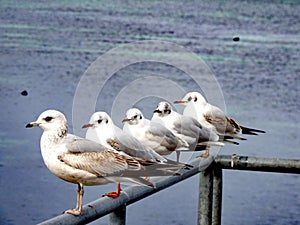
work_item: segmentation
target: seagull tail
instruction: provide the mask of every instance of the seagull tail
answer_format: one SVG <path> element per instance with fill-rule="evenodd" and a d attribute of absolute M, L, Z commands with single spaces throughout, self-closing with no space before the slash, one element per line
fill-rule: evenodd
<path fill-rule="evenodd" d="M 234 141 L 225 139 L 224 141 L 223 139 L 223 143 L 232 144 L 239 145 L 239 143 Z"/>
<path fill-rule="evenodd" d="M 231 140 L 235 138 L 231 136 L 230 136 L 218 136 L 220 137 L 219 141 L 223 142 L 221 143 L 225 143 L 239 145 L 239 143 L 235 141 Z M 245 140 L 247 139 L 240 137 L 243 138 L 238 140 Z"/>
<path fill-rule="evenodd" d="M 246 140 L 248 140 L 246 138 L 242 137 L 237 134 L 233 133 L 229 133 L 231 134 L 228 134 L 224 136 L 222 136 L 221 134 L 220 139 L 226 140 L 231 139 Z"/>
<path fill-rule="evenodd" d="M 230 140 L 235 139 L 244 140 L 248 140 L 245 138 L 241 137 L 237 135 L 232 134 L 231 136 L 229 135 L 219 135 L 219 140 Z"/>
<path fill-rule="evenodd" d="M 177 148 L 176 149 L 175 151 L 180 151 L 178 152 L 183 151 L 190 151 L 190 148 L 188 147 L 184 147 L 186 146 Z"/>
<path fill-rule="evenodd" d="M 242 126 L 240 126 L 242 130 L 242 134 L 253 135 L 259 135 L 256 133 L 266 133 L 265 131 L 257 129 L 250 128 Z"/>
<path fill-rule="evenodd" d="M 132 179 L 134 180 L 133 181 L 138 184 L 151 187 L 154 188 L 155 188 L 155 185 L 149 181 L 143 178 L 137 177 Z"/>
<path fill-rule="evenodd" d="M 197 148 L 199 146 L 224 146 L 225 144 L 219 141 L 204 141 L 206 142 L 201 142 L 197 144 Z"/>
<path fill-rule="evenodd" d="M 166 168 L 170 170 L 175 169 L 173 170 L 184 169 L 188 170 L 192 168 L 193 168 L 193 166 L 188 164 L 177 162 L 176 162 L 172 160 L 168 159 L 167 164 L 168 165 L 170 165 L 165 167 L 168 167 Z"/>
<path fill-rule="evenodd" d="M 105 178 L 111 182 L 127 182 L 136 184 L 145 186 L 154 187 L 155 187 L 155 185 L 146 179 L 145 179 L 141 177 L 146 177 L 148 176 L 144 174 L 140 174 L 141 176 L 135 173 L 137 172 L 130 171 L 126 171 L 126 174 L 121 174 L 121 178 L 120 176 L 116 177 L 116 176 L 107 177 Z"/>

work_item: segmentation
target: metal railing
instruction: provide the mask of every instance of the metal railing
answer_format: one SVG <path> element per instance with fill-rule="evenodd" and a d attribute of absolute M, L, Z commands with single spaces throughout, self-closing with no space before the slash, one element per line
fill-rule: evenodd
<path fill-rule="evenodd" d="M 222 191 L 223 181 L 222 170 L 225 169 L 237 170 L 266 172 L 287 173 L 300 174 L 300 160 L 283 159 L 269 158 L 263 158 L 243 156 L 236 156 L 220 155 L 215 158 L 213 163 L 204 171 L 200 173 L 199 203 L 198 212 L 198 224 L 205 225 L 217 225 L 221 224 L 222 196 Z"/>
<path fill-rule="evenodd" d="M 222 169 L 248 170 L 255 171 L 272 172 L 300 174 L 300 160 L 278 159 L 259 158 L 253 157 L 220 155 L 214 158 L 211 156 L 205 159 L 199 159 L 191 162 L 194 168 L 185 172 L 180 176 L 174 176 L 166 178 L 154 179 L 155 188 L 151 188 L 143 186 L 132 186 L 123 190 L 118 198 L 114 199 L 106 197 L 101 198 L 84 206 L 82 215 L 76 217 L 72 215 L 66 214 L 61 215 L 41 223 L 42 225 L 59 224 L 63 225 L 72 224 L 85 224 L 96 220 L 104 216 L 109 214 L 109 225 L 124 225 L 126 221 L 126 206 L 173 185 L 194 175 L 200 172 L 199 193 L 198 218 L 198 224 L 204 225 L 221 224 L 222 196 L 222 188 L 223 184 L 222 173 Z"/>

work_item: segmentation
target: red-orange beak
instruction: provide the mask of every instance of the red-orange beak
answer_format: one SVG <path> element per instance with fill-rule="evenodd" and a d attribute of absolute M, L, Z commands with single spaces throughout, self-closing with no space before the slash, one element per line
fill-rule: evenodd
<path fill-rule="evenodd" d="M 177 100 L 173 102 L 176 104 L 183 104 L 187 102 L 184 100 Z"/>
<path fill-rule="evenodd" d="M 88 124 L 84 124 L 82 127 L 82 128 L 86 128 L 94 126 L 92 125 L 94 124 L 86 123 Z"/>
<path fill-rule="evenodd" d="M 125 118 L 121 121 L 124 122 L 122 123 L 127 122 L 132 120 L 128 118 Z"/>

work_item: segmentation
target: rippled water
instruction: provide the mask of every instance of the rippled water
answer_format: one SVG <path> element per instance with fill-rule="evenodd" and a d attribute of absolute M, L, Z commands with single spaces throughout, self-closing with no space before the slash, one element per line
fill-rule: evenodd
<path fill-rule="evenodd" d="M 255 137 L 250 137 L 238 146 L 227 146 L 221 150 L 222 154 L 238 154 L 252 156 L 299 159 L 299 125 L 300 49 L 300 4 L 296 1 L 255 2 L 233 1 L 197 1 L 163 3 L 159 1 L 100 2 L 64 1 L 45 2 L 37 1 L 0 1 L 0 50 L 1 54 L 0 67 L 0 108 L 1 122 L 0 141 L 1 199 L 0 214 L 1 224 L 34 224 L 50 218 L 75 205 L 76 186 L 60 180 L 50 173 L 43 163 L 39 148 L 39 139 L 42 132 L 38 129 L 26 130 L 23 125 L 33 120 L 45 109 L 54 108 L 64 111 L 71 124 L 73 100 L 78 82 L 89 65 L 105 52 L 124 43 L 151 39 L 174 42 L 199 55 L 213 71 L 223 91 L 228 114 L 244 125 L 264 129 L 268 133 Z M 300 180 L 298 175 L 276 174 L 249 172 L 224 171 L 223 224 L 300 224 L 300 199 L 299 190 Z M 197 216 L 198 178 L 194 177 L 128 207 L 127 224 L 196 224 Z M 171 66 L 148 62 L 135 64 L 122 69 L 110 78 L 99 96 L 96 106 L 98 110 L 110 111 L 115 97 L 126 85 L 140 78 L 155 76 L 166 78 L 188 91 L 197 88 L 194 82 L 187 78 L 183 72 Z M 112 184 L 98 187 L 87 187 L 84 199 L 85 203 L 93 200 L 116 187 Z M 159 100 L 158 98 L 146 98 L 137 103 L 148 118 Z M 231 39 L 237 35 L 241 41 L 235 42 Z M 168 92 L 165 86 L 161 86 L 162 93 Z M 21 95 L 22 90 L 27 90 L 28 96 Z M 101 223 L 106 224 L 105 218 Z"/>

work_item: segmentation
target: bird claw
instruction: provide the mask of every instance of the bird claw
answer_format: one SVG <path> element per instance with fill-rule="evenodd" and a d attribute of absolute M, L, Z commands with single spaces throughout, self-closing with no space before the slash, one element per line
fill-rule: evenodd
<path fill-rule="evenodd" d="M 209 150 L 206 150 L 205 152 L 198 156 L 198 157 L 203 158 L 208 158 L 209 156 Z"/>
<path fill-rule="evenodd" d="M 101 196 L 103 197 L 107 196 L 108 197 L 115 198 L 119 197 L 120 193 L 121 193 L 121 189 L 120 182 L 118 182 L 117 189 L 115 192 L 110 192 L 103 195 Z"/>
<path fill-rule="evenodd" d="M 81 210 L 80 210 L 76 208 L 77 209 L 73 209 L 67 210 L 63 213 L 71 214 L 75 216 L 79 216 L 81 214 Z"/>
<path fill-rule="evenodd" d="M 231 157 L 231 167 L 233 168 L 234 166 L 247 167 L 248 161 L 248 156 L 239 156 L 236 154 L 232 154 Z"/>
<path fill-rule="evenodd" d="M 231 166 L 233 169 L 234 165 L 235 164 L 238 162 L 239 162 L 240 158 L 237 154 L 232 154 L 231 157 Z"/>
<path fill-rule="evenodd" d="M 119 197 L 120 193 L 121 192 L 108 192 L 110 193 L 103 194 L 103 197 L 107 196 L 108 197 L 115 198 Z"/>

